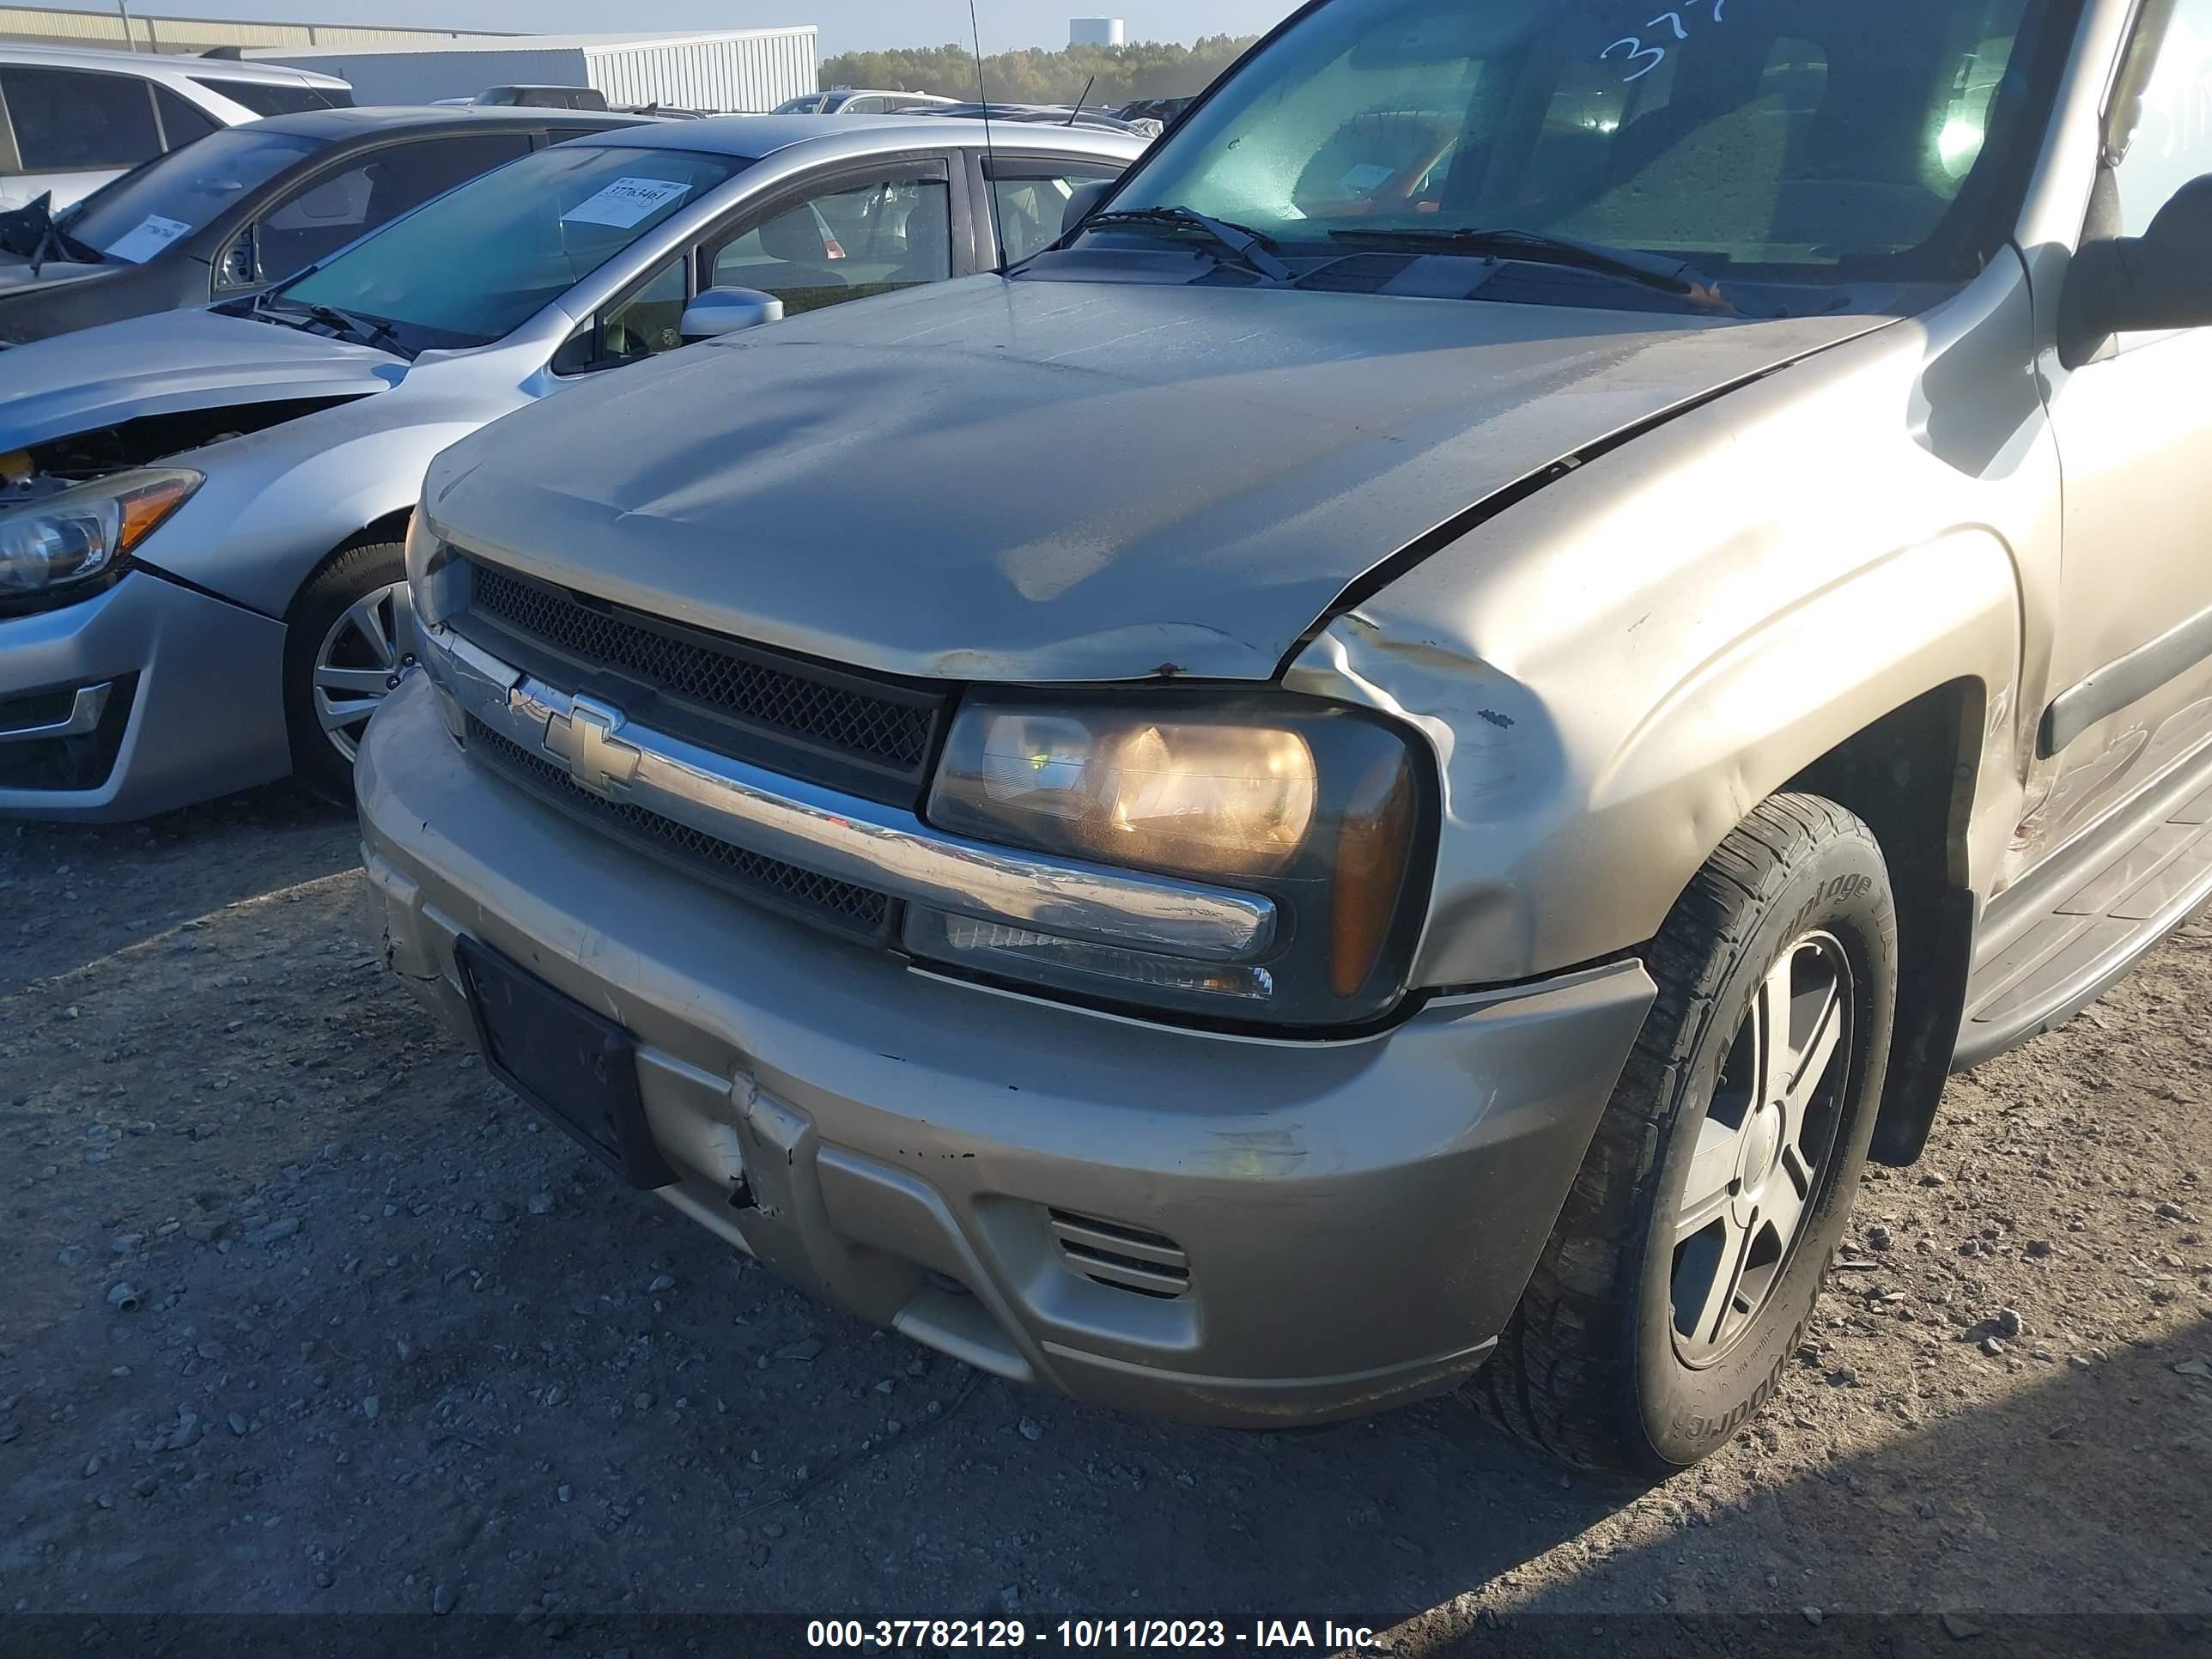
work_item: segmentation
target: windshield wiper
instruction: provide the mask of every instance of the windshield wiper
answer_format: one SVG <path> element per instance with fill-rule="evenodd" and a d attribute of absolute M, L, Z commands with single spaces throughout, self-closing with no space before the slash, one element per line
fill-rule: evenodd
<path fill-rule="evenodd" d="M 107 258 L 103 252 L 70 236 L 51 216 L 51 195 L 48 191 L 22 208 L 0 214 L 0 249 L 25 258 L 34 277 L 45 264 L 57 256 L 76 263 L 100 264 Z"/>
<path fill-rule="evenodd" d="M 1273 282 L 1285 283 L 1293 279 L 1291 270 L 1273 254 L 1274 244 L 1260 232 L 1181 206 L 1160 206 L 1109 210 L 1093 216 L 1082 226 L 1085 231 L 1119 225 L 1147 226 L 1196 230 L 1221 256 Z"/>
<path fill-rule="evenodd" d="M 1337 229 L 1329 234 L 1337 241 L 1382 250 L 1494 256 L 1608 275 L 1677 295 L 1701 307 L 1733 313 L 1736 307 L 1720 293 L 1717 283 L 1689 263 L 1566 237 L 1515 228 L 1467 229 L 1417 227 L 1395 229 Z"/>
<path fill-rule="evenodd" d="M 265 294 L 255 297 L 252 308 L 258 313 L 277 320 L 319 323 L 340 336 L 374 349 L 380 344 L 410 361 L 415 354 L 404 349 L 392 325 L 381 319 L 361 317 L 325 304 L 300 302 L 283 303 Z"/>

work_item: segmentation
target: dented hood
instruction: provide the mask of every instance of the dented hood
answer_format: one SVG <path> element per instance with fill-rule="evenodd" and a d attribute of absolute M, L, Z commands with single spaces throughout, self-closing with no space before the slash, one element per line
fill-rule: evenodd
<path fill-rule="evenodd" d="M 0 453 L 149 416 L 283 399 L 343 397 L 385 390 L 404 376 L 406 362 L 392 354 L 269 324 L 198 310 L 167 313 L 118 322 L 0 352 Z"/>
<path fill-rule="evenodd" d="M 1349 583 L 1401 548 L 1511 483 L 1616 430 L 1879 322 L 1864 316 L 1745 323 L 1569 308 L 1255 289 L 1086 285 L 985 277 L 819 313 L 611 374 L 504 419 L 447 452 L 432 469 L 425 499 L 436 527 L 462 545 L 603 596 L 730 634 L 885 672 L 986 681 L 1112 680 L 1163 674 L 1263 679 Z"/>

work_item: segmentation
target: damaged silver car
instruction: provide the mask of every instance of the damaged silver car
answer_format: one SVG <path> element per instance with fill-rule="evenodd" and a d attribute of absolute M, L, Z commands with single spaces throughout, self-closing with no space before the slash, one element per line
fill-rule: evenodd
<path fill-rule="evenodd" d="M 0 817 L 133 818 L 290 775 L 334 799 L 347 797 L 360 732 L 416 663 L 401 556 L 409 519 L 431 457 L 497 416 L 696 340 L 992 266 L 1001 228 L 1022 254 L 1056 234 L 1060 210 L 1077 189 L 1113 178 L 1142 148 L 1123 135 L 1054 131 L 1019 135 L 985 168 L 978 123 L 749 118 L 629 128 L 536 152 L 465 184 L 256 298 L 107 325 L 0 356 Z"/>
<path fill-rule="evenodd" d="M 1585 1466 L 1663 1475 L 1725 1443 L 1790 1371 L 1868 1159 L 1908 1165 L 1923 1148 L 1948 1075 L 2069 1018 L 2212 890 L 2212 0 L 1707 0 L 1652 16 L 1649 0 L 1320 0 L 1266 40 L 1051 249 L 1015 270 L 723 342 L 500 422 L 439 459 L 415 521 L 408 562 L 429 671 L 378 715 L 361 754 L 357 795 L 392 965 L 515 1087 L 623 1174 L 801 1285 L 981 1368 L 1120 1407 L 1253 1426 L 1344 1416 L 1462 1384 L 1530 1441 Z"/>

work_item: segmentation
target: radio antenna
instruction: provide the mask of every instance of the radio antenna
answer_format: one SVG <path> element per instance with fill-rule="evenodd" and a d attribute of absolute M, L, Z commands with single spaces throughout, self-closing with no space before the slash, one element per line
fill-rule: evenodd
<path fill-rule="evenodd" d="M 983 124 L 987 159 L 987 197 L 989 204 L 992 225 L 998 252 L 997 270 L 1003 275 L 1007 267 L 1006 248 L 996 188 L 995 153 L 975 0 L 969 0 L 975 56 L 980 110 Z"/>
<path fill-rule="evenodd" d="M 1066 125 L 1070 128 L 1073 127 L 1081 115 L 1091 91 L 1095 87 L 1097 76 L 1094 73 L 1087 83 Z"/>

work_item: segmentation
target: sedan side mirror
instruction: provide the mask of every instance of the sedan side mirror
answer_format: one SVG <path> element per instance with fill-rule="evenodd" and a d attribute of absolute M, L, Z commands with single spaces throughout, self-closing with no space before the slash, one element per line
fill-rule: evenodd
<path fill-rule="evenodd" d="M 684 310 L 678 327 L 684 343 L 691 343 L 783 320 L 785 311 L 784 301 L 772 295 L 744 287 L 713 287 L 702 291 Z"/>
<path fill-rule="evenodd" d="M 2087 243 L 2075 253 L 2066 276 L 2060 305 L 2059 337 L 2062 360 L 2069 368 L 2092 360 L 2111 337 L 2120 332 L 2212 325 L 2212 173 L 2185 185 L 2160 210 L 2142 237 L 2112 239 Z"/>
<path fill-rule="evenodd" d="M 1071 234 L 1100 206 L 1115 182 L 1112 180 L 1097 180 L 1078 185 L 1073 191 L 1064 208 L 1063 216 L 1062 235 Z"/>

